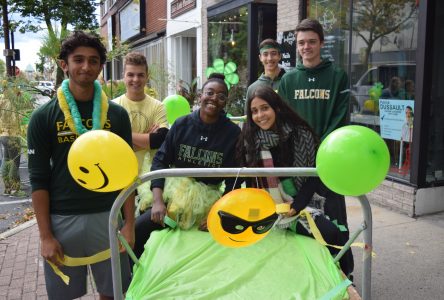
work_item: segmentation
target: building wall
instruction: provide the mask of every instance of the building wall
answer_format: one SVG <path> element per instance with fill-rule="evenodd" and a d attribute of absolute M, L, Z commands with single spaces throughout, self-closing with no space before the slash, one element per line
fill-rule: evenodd
<path fill-rule="evenodd" d="M 217 4 L 223 2 L 223 0 L 209 0 L 205 1 L 202 1 L 202 70 L 206 70 L 206 69 L 208 65 L 207 61 L 208 59 L 208 31 L 207 12 L 207 8 Z M 202 82 L 205 82 L 206 80 L 204 72 L 203 73 Z"/>
<path fill-rule="evenodd" d="M 146 6 L 146 35 L 159 32 L 166 30 L 167 21 L 158 19 L 167 19 L 167 0 L 160 1 L 156 0 L 150 0 L 152 1 L 147 1 Z"/>
<path fill-rule="evenodd" d="M 298 15 L 299 17 L 299 11 L 300 1 L 296 0 L 277 0 L 277 31 L 280 32 L 294 30 L 299 22 Z"/>
<path fill-rule="evenodd" d="M 416 195 L 417 190 L 413 187 L 409 186 L 386 179 L 373 191 L 367 194 L 367 196 L 371 203 L 375 203 L 381 206 L 383 206 L 408 215 L 412 217 L 416 215 L 415 209 Z"/>

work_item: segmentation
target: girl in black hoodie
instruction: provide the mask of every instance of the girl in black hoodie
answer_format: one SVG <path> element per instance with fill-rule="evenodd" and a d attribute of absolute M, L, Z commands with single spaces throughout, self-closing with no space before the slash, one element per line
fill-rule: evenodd
<path fill-rule="evenodd" d="M 238 166 L 235 157 L 235 150 L 236 142 L 240 133 L 240 128 L 228 119 L 224 110 L 228 97 L 228 89 L 224 81 L 224 74 L 212 74 L 202 87 L 202 93 L 199 98 L 200 102 L 200 109 L 188 115 L 176 120 L 167 135 L 163 144 L 159 149 L 153 160 L 151 171 L 169 168 L 229 168 Z M 206 229 L 206 216 L 213 203 L 220 198 L 224 192 L 221 185 L 225 180 L 225 191 L 233 190 L 235 178 L 170 178 L 165 182 L 164 178 L 152 180 L 151 187 L 153 194 L 153 206 L 136 219 L 136 231 L 135 254 L 139 257 L 142 253 L 151 231 L 164 228 L 164 218 L 167 214 L 176 221 L 181 229 L 188 229 L 196 225 L 201 229 Z"/>

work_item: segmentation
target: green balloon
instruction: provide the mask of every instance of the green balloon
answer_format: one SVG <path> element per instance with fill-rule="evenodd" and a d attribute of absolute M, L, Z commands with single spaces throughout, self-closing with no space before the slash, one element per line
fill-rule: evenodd
<path fill-rule="evenodd" d="M 353 196 L 363 195 L 369 192 L 378 186 L 384 179 L 389 169 L 390 159 L 389 152 L 386 144 L 382 138 L 374 131 L 366 127 L 355 125 L 350 125 L 338 129 L 329 134 L 321 144 L 318 150 L 316 158 L 316 166 L 318 174 L 322 182 L 331 190 L 339 194 Z"/>
<path fill-rule="evenodd" d="M 234 85 L 238 83 L 239 82 L 239 78 L 238 74 L 234 73 L 230 74 L 226 74 L 225 76 L 226 82 L 227 80 L 230 84 Z"/>
<path fill-rule="evenodd" d="M 231 89 L 231 85 L 230 84 L 227 80 L 226 78 L 224 81 L 227 86 L 227 89 L 230 90 Z"/>
<path fill-rule="evenodd" d="M 208 67 L 205 72 L 206 77 L 208 78 L 211 74 L 216 72 L 216 70 L 212 67 Z"/>
<path fill-rule="evenodd" d="M 233 62 L 228 62 L 225 67 L 224 69 L 224 73 L 225 75 L 230 74 L 235 72 L 237 68 L 237 65 Z"/>
<path fill-rule="evenodd" d="M 218 59 L 215 59 L 213 63 L 213 67 L 216 71 L 218 73 L 222 73 L 223 75 L 224 69 L 224 60 L 220 58 L 216 58 Z"/>
<path fill-rule="evenodd" d="M 174 123 L 176 119 L 182 116 L 186 115 L 190 113 L 190 106 L 188 101 L 183 96 L 179 95 L 170 95 L 163 100 L 163 103 L 165 107 L 167 120 L 170 125 Z"/>

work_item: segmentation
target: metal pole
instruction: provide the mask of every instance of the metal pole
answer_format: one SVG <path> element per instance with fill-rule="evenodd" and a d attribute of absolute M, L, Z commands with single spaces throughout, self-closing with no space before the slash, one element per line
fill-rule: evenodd
<path fill-rule="evenodd" d="M 2 11 L 3 25 L 4 38 L 5 50 L 10 50 L 10 39 L 9 30 L 8 9 L 8 4 L 6 0 L 1 0 L 0 2 L 2 7 Z M 7 55 L 6 55 L 5 59 L 7 75 L 9 76 L 13 76 L 13 71 L 11 67 L 11 56 Z"/>
<path fill-rule="evenodd" d="M 118 234 L 118 216 L 121 208 L 126 199 L 134 192 L 137 187 L 144 182 L 158 178 L 175 177 L 238 177 L 276 176 L 308 176 L 312 177 L 317 176 L 317 172 L 315 168 L 188 168 L 186 169 L 167 169 L 150 172 L 142 176 L 118 195 L 111 209 L 109 219 L 109 239 L 110 243 L 113 287 L 114 299 L 123 299 L 121 276 L 120 258 L 117 234 Z"/>
<path fill-rule="evenodd" d="M 366 226 L 365 230 L 363 232 L 363 240 L 364 244 L 363 259 L 362 284 L 362 300 L 371 300 L 371 276 L 372 254 L 373 249 L 372 242 L 372 216 L 370 204 L 368 200 L 366 195 L 362 195 L 358 197 L 358 199 L 362 207 L 363 219 Z"/>

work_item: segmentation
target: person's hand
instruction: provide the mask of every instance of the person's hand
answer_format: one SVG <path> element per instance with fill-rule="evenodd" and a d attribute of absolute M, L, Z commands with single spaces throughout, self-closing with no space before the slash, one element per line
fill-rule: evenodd
<path fill-rule="evenodd" d="M 207 221 L 206 217 L 204 220 L 202 220 L 198 228 L 201 231 L 208 231 Z"/>
<path fill-rule="evenodd" d="M 160 128 L 158 124 L 154 124 L 148 131 L 147 133 L 153 133 L 155 132 Z"/>
<path fill-rule="evenodd" d="M 125 223 L 123 227 L 121 228 L 120 232 L 127 242 L 132 249 L 134 248 L 135 240 L 135 230 L 134 223 L 130 224 L 129 223 Z M 120 252 L 124 252 L 127 250 L 122 246 L 124 245 L 120 245 Z"/>
<path fill-rule="evenodd" d="M 166 214 L 167 210 L 163 200 L 157 200 L 159 201 L 154 201 L 151 211 L 151 220 L 156 223 L 160 224 L 164 227 L 165 227 L 164 222 L 164 218 Z"/>
<path fill-rule="evenodd" d="M 293 208 L 291 208 L 289 212 L 285 214 L 285 217 L 291 217 L 297 214 L 297 211 Z"/>
<path fill-rule="evenodd" d="M 48 261 L 49 261 L 57 266 L 61 266 L 63 265 L 64 255 L 62 247 L 58 240 L 53 237 L 49 238 L 41 239 L 41 254 L 44 259 Z"/>

